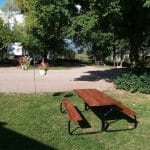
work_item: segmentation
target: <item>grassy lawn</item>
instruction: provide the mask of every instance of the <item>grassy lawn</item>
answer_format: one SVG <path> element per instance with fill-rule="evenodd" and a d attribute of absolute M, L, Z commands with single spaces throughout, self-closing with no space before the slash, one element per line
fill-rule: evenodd
<path fill-rule="evenodd" d="M 112 149 L 115 150 L 142 150 L 140 149 L 149 150 L 150 129 L 149 131 L 150 123 L 150 95 L 145 95 L 137 93 L 135 94 L 127 92 L 113 92 L 106 91 L 106 93 L 121 101 L 129 107 L 134 110 L 139 114 L 137 119 L 139 123 L 136 129 L 132 130 L 129 130 L 132 124 L 123 119 L 115 122 L 109 127 L 109 130 L 112 131 L 115 129 L 119 131 L 111 132 L 100 132 L 101 122 L 92 111 L 85 112 L 83 102 L 72 92 L 63 93 L 59 93 L 51 94 L 53 93 L 35 94 L 0 94 L 0 150 L 46 150 L 50 149 L 63 150 L 87 150 L 85 149 L 97 150 L 101 149 L 108 150 Z M 73 103 L 77 106 L 88 122 L 91 126 L 91 128 L 76 128 L 79 124 L 72 124 L 72 129 L 76 129 L 74 133 L 77 134 L 70 136 L 67 132 L 67 120 L 66 114 L 61 114 L 59 110 L 60 100 L 63 96 L 68 96 L 72 99 Z"/>
<path fill-rule="evenodd" d="M 105 69 L 111 69 L 115 67 L 108 65 L 107 65 L 92 65 L 98 68 Z"/>
<path fill-rule="evenodd" d="M 50 65 L 48 68 L 48 70 L 67 70 L 77 67 L 81 67 L 87 65 L 85 64 L 68 64 L 70 63 L 67 64 L 63 65 L 65 64 L 61 65 Z M 34 67 L 35 66 L 30 66 L 29 69 L 36 69 L 36 70 L 40 68 L 36 66 Z"/>
<path fill-rule="evenodd" d="M 47 70 L 67 70 L 72 68 L 68 66 L 51 66 L 47 68 L 49 69 Z M 29 69 L 31 70 L 32 69 L 39 70 L 39 67 L 30 66 Z"/>

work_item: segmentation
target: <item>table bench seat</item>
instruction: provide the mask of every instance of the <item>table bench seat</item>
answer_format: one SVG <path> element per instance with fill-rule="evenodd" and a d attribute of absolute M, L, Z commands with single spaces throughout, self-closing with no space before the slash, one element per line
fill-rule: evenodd
<path fill-rule="evenodd" d="M 83 120 L 83 119 L 80 114 L 77 110 L 76 108 L 72 103 L 70 99 L 66 98 L 65 98 L 61 100 L 60 109 L 62 113 L 65 112 L 68 114 L 68 120 L 69 118 L 68 127 L 68 133 L 71 134 L 70 123 L 70 121 L 74 122 L 78 122 Z M 62 106 L 63 104 L 63 106 L 65 110 L 66 111 L 63 111 Z"/>

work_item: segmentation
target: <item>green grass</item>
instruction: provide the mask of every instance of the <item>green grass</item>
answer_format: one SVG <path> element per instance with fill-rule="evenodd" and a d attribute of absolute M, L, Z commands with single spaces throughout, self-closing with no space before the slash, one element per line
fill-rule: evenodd
<path fill-rule="evenodd" d="M 111 132 L 98 132 L 100 129 L 101 122 L 91 110 L 87 112 L 83 111 L 84 106 L 82 101 L 72 92 L 63 93 L 59 93 L 51 94 L 53 93 L 33 94 L 0 94 L 0 150 L 46 150 L 50 149 L 65 150 L 87 150 L 85 149 L 98 150 L 102 149 L 105 150 L 136 150 L 142 150 L 140 149 L 149 150 L 150 129 L 149 131 L 150 123 L 150 95 L 146 95 L 137 93 L 121 92 L 119 93 L 106 91 L 106 93 L 121 101 L 126 105 L 138 113 L 138 119 L 139 123 L 136 129 L 132 130 L 126 130 Z M 88 134 L 75 135 L 71 136 L 67 134 L 67 120 L 66 114 L 61 114 L 59 110 L 60 100 L 65 96 L 69 96 L 74 104 L 78 107 L 91 126 L 91 128 L 84 129 L 79 127 L 74 133 L 76 134 L 85 133 L 90 133 Z M 112 129 L 127 129 L 132 125 L 123 119 L 116 122 L 112 124 L 109 128 Z M 79 124 L 72 124 L 72 129 L 76 128 Z M 89 132 L 97 132 L 93 134 Z"/>
<path fill-rule="evenodd" d="M 47 70 L 67 70 L 71 68 L 70 66 L 51 66 L 47 68 L 49 69 Z M 39 70 L 39 67 L 30 66 L 29 69 L 30 71 L 32 69 Z"/>
<path fill-rule="evenodd" d="M 48 68 L 48 70 L 68 70 L 75 67 L 79 67 L 87 65 L 89 63 L 85 64 L 87 63 L 77 63 L 79 62 L 75 63 L 68 63 L 70 62 L 66 63 L 58 64 L 54 65 L 50 65 Z M 36 70 L 40 68 L 36 66 L 35 67 L 31 65 L 29 68 L 30 69 L 36 69 Z"/>
<path fill-rule="evenodd" d="M 115 67 L 108 65 L 107 65 L 92 65 L 98 68 L 105 69 L 111 69 Z"/>
<path fill-rule="evenodd" d="M 80 54 L 76 54 L 75 58 L 80 61 L 86 62 L 90 62 L 89 56 L 86 54 L 86 52 Z"/>

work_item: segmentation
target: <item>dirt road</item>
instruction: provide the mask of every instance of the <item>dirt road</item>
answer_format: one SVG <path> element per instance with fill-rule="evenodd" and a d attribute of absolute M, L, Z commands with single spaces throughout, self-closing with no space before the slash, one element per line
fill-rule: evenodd
<path fill-rule="evenodd" d="M 72 90 L 78 88 L 95 88 L 101 90 L 113 90 L 114 88 L 112 81 L 116 76 L 118 74 L 118 70 L 114 69 L 102 69 L 91 66 L 83 66 L 85 67 L 80 67 L 72 68 L 68 70 L 49 70 L 47 74 L 42 76 L 40 75 L 38 70 L 29 70 L 25 71 L 20 69 L 20 68 L 15 67 L 5 68 L 0 68 L 0 92 L 9 93 L 22 93 L 43 92 L 56 92 L 67 91 Z"/>

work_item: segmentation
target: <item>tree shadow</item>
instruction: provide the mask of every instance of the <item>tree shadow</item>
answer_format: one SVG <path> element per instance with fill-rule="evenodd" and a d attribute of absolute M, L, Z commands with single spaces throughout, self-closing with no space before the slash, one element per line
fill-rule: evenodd
<path fill-rule="evenodd" d="M 0 63 L 0 67 L 4 67 L 7 68 L 11 67 L 15 67 L 19 65 L 17 61 L 17 58 L 13 60 L 6 59 L 1 62 Z"/>
<path fill-rule="evenodd" d="M 66 92 L 64 96 L 65 97 L 72 97 L 73 95 L 73 93 L 71 92 Z"/>
<path fill-rule="evenodd" d="M 55 148 L 51 147 L 33 139 L 21 134 L 9 129 L 4 127 L 7 123 L 1 122 L 0 123 L 0 150 L 56 150 Z"/>
<path fill-rule="evenodd" d="M 103 70 L 89 71 L 84 73 L 86 73 L 89 75 L 83 75 L 78 78 L 75 78 L 74 81 L 90 81 L 88 82 L 93 81 L 98 81 L 103 79 L 107 81 L 108 82 L 112 82 L 115 78 L 116 80 L 117 76 L 121 74 L 123 70 L 123 68 L 110 68 L 112 69 Z"/>
<path fill-rule="evenodd" d="M 7 63 L 3 64 L 0 64 L 0 67 L 7 68 L 16 67 L 18 65 L 14 62 L 11 64 Z"/>

